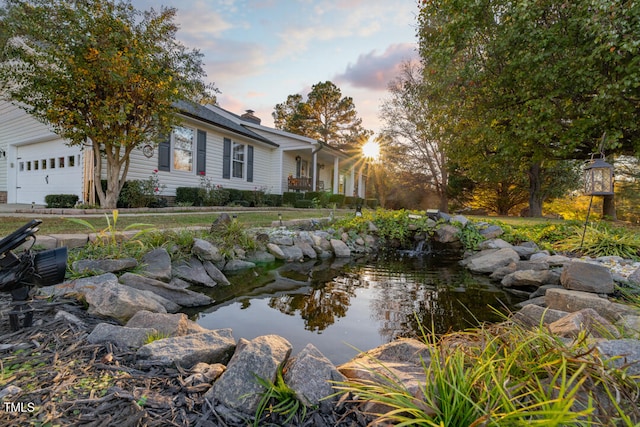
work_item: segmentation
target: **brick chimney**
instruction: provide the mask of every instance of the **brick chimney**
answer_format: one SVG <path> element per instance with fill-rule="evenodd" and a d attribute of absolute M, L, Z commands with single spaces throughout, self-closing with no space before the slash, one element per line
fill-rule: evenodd
<path fill-rule="evenodd" d="M 259 124 L 261 123 L 261 119 L 254 115 L 254 110 L 247 109 L 245 113 L 240 116 L 244 120 Z"/>

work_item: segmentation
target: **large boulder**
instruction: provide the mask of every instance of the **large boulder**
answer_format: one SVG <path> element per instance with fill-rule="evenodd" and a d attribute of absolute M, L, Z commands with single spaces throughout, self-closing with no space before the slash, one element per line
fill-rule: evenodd
<path fill-rule="evenodd" d="M 444 224 L 436 229 L 433 236 L 434 241 L 445 244 L 449 244 L 461 241 L 460 240 L 460 235 L 461 229 L 453 225 L 448 224 Z"/>
<path fill-rule="evenodd" d="M 284 255 L 284 259 L 289 262 L 303 260 L 304 256 L 303 252 L 300 247 L 296 246 L 279 246 Z"/>
<path fill-rule="evenodd" d="M 160 297 L 148 291 L 142 291 L 122 285 L 108 283 L 103 286 L 85 293 L 85 300 L 89 306 L 88 313 L 97 316 L 110 317 L 124 323 L 134 315 L 138 310 L 146 310 L 154 312 L 166 313 L 167 311 L 164 304 L 159 301 Z M 167 299 L 166 303 L 171 303 Z"/>
<path fill-rule="evenodd" d="M 203 294 L 186 289 L 157 280 L 143 276 L 131 273 L 126 273 L 119 278 L 119 282 L 124 285 L 129 286 L 136 289 L 148 291 L 174 302 L 183 307 L 196 307 L 210 304 L 214 301 L 209 297 Z"/>
<path fill-rule="evenodd" d="M 122 258 L 118 259 L 85 259 L 72 262 L 72 269 L 79 273 L 92 273 L 96 274 L 115 273 L 132 269 L 138 266 L 137 260 L 133 258 Z"/>
<path fill-rule="evenodd" d="M 466 266 L 470 271 L 477 273 L 491 273 L 497 269 L 508 265 L 513 262 L 516 262 L 520 260 L 519 255 L 511 248 L 504 248 L 500 249 L 492 249 L 481 251 L 461 261 L 462 265 Z"/>
<path fill-rule="evenodd" d="M 640 341 L 631 339 L 619 339 L 617 340 L 609 340 L 601 341 L 596 344 L 597 351 L 602 355 L 604 360 L 606 360 L 612 365 L 617 368 L 626 368 L 626 372 L 628 376 L 636 376 L 640 375 Z"/>
<path fill-rule="evenodd" d="M 192 248 L 192 254 L 196 256 L 203 261 L 211 261 L 215 263 L 223 261 L 224 257 L 220 252 L 219 248 L 208 241 L 201 239 L 195 238 Z"/>
<path fill-rule="evenodd" d="M 147 277 L 165 282 L 169 282 L 172 278 L 172 272 L 171 259 L 169 254 L 165 248 L 157 248 L 145 254 L 142 258 L 142 270 L 141 274 Z"/>
<path fill-rule="evenodd" d="M 220 270 L 217 266 L 210 261 L 204 261 L 202 264 L 206 272 L 210 278 L 214 280 L 217 284 L 227 286 L 231 284 L 227 278 Z"/>
<path fill-rule="evenodd" d="M 286 255 L 280 247 L 280 246 L 274 243 L 268 243 L 266 246 L 269 253 L 273 255 L 276 259 L 280 259 L 282 260 L 286 259 Z"/>
<path fill-rule="evenodd" d="M 130 328 L 153 328 L 162 334 L 168 337 L 181 336 L 209 331 L 204 328 L 188 318 L 184 313 L 167 314 L 150 312 L 145 310 L 141 310 L 134 315 L 125 325 Z"/>
<path fill-rule="evenodd" d="M 589 307 L 567 315 L 549 325 L 550 332 L 561 337 L 572 338 L 577 338 L 584 330 L 589 335 L 595 338 L 619 338 L 620 335 L 617 329 L 608 321 L 601 316 L 594 310 Z"/>
<path fill-rule="evenodd" d="M 94 344 L 105 343 L 110 342 L 121 348 L 138 348 L 144 345 L 150 335 L 157 333 L 157 330 L 153 328 L 138 328 L 126 327 L 105 323 L 99 323 L 87 337 L 87 342 Z"/>
<path fill-rule="evenodd" d="M 565 264 L 561 274 L 560 281 L 563 287 L 569 290 L 606 294 L 610 294 L 614 292 L 614 282 L 609 269 L 599 264 L 583 262 L 576 261 Z"/>
<path fill-rule="evenodd" d="M 426 380 L 423 362 L 427 367 L 431 359 L 431 350 L 426 344 L 414 339 L 399 339 L 366 352 L 362 353 L 343 365 L 338 366 L 338 371 L 350 380 L 379 383 L 385 383 L 385 379 L 391 379 L 396 382 L 401 382 L 415 397 L 419 397 Z"/>
<path fill-rule="evenodd" d="M 275 381 L 278 368 L 285 363 L 291 352 L 292 346 L 286 339 L 275 335 L 268 335 L 258 337 L 250 341 L 241 338 L 237 345 L 236 351 L 227 365 L 227 369 L 218 379 L 207 393 L 203 396 L 210 401 L 218 401 L 223 405 L 247 414 L 255 414 L 264 388 L 258 383 L 257 378 L 262 378 L 271 381 Z"/>
<path fill-rule="evenodd" d="M 627 305 L 611 302 L 606 298 L 602 298 L 597 295 L 592 293 L 555 288 L 547 289 L 544 299 L 547 306 L 552 309 L 569 312 L 573 312 L 588 308 L 592 308 L 607 320 L 613 323 L 618 322 L 624 315 L 637 315 L 637 312 Z"/>
<path fill-rule="evenodd" d="M 214 287 L 217 283 L 209 276 L 202 263 L 197 257 L 193 256 L 187 261 L 180 261 L 173 265 L 173 271 L 174 275 L 192 284 L 210 287 Z"/>
<path fill-rule="evenodd" d="M 140 358 L 148 360 L 159 365 L 169 365 L 174 364 L 185 368 L 189 368 L 201 362 L 211 364 L 219 363 L 226 364 L 235 350 L 235 343 L 231 329 L 220 329 L 199 333 L 156 340 L 139 348 L 136 355 Z"/>
<path fill-rule="evenodd" d="M 346 379 L 327 358 L 312 344 L 308 344 L 292 361 L 288 366 L 284 377 L 285 383 L 289 385 L 296 393 L 297 398 L 307 406 L 314 406 L 323 404 L 327 405 L 332 400 L 336 400 L 335 396 L 331 399 L 325 399 L 336 392 L 332 386 L 332 382 L 343 381 Z"/>
<path fill-rule="evenodd" d="M 330 244 L 333 252 L 336 258 L 347 258 L 351 256 L 351 252 L 348 246 L 341 240 L 335 239 L 331 239 Z"/>
<path fill-rule="evenodd" d="M 85 300 L 89 306 L 88 313 L 99 316 L 110 317 L 124 323 L 140 310 L 145 310 L 162 313 L 173 312 L 178 311 L 180 307 L 175 303 L 148 291 L 143 291 L 119 284 L 116 276 L 112 274 L 108 273 L 100 276 L 94 276 L 92 282 L 96 285 L 89 285 L 85 282 L 81 285 L 76 282 L 82 291 Z"/>
<path fill-rule="evenodd" d="M 563 311 L 550 309 L 533 304 L 527 304 L 521 309 L 513 314 L 510 318 L 515 322 L 526 327 L 536 327 L 549 324 L 559 320 L 569 314 L 569 313 Z"/>
<path fill-rule="evenodd" d="M 554 271 L 546 270 L 520 270 L 509 274 L 504 277 L 501 282 L 502 286 L 509 288 L 537 288 L 544 285 L 558 285 L 560 282 L 560 274 Z"/>

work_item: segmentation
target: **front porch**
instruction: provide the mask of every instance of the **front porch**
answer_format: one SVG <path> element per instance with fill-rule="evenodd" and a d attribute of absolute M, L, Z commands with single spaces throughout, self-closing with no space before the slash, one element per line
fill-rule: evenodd
<path fill-rule="evenodd" d="M 305 177 L 295 178 L 289 175 L 287 185 L 288 191 L 304 191 L 302 192 L 313 191 L 324 191 L 324 181 L 317 181 L 316 183 L 315 190 L 314 189 L 312 184 L 313 182 L 312 178 Z"/>

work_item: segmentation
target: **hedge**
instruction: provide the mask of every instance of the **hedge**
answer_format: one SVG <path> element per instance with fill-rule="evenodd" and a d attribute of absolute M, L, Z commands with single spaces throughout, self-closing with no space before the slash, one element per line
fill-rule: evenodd
<path fill-rule="evenodd" d="M 313 200 L 301 199 L 294 201 L 294 207 L 297 208 L 312 208 L 313 206 Z"/>
<path fill-rule="evenodd" d="M 79 200 L 78 196 L 74 194 L 51 194 L 45 196 L 46 208 L 73 208 Z"/>
<path fill-rule="evenodd" d="M 293 192 L 284 192 L 282 196 L 282 204 L 285 205 L 290 205 L 295 206 L 295 201 L 303 199 L 304 195 L 303 193 Z"/>

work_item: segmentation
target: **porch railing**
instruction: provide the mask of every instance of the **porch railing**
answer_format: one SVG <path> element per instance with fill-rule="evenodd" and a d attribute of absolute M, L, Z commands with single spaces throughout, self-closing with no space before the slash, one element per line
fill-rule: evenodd
<path fill-rule="evenodd" d="M 306 177 L 295 178 L 293 177 L 288 177 L 288 190 L 293 191 L 312 191 L 312 178 Z M 316 191 L 324 191 L 324 181 L 318 181 L 316 187 Z"/>

